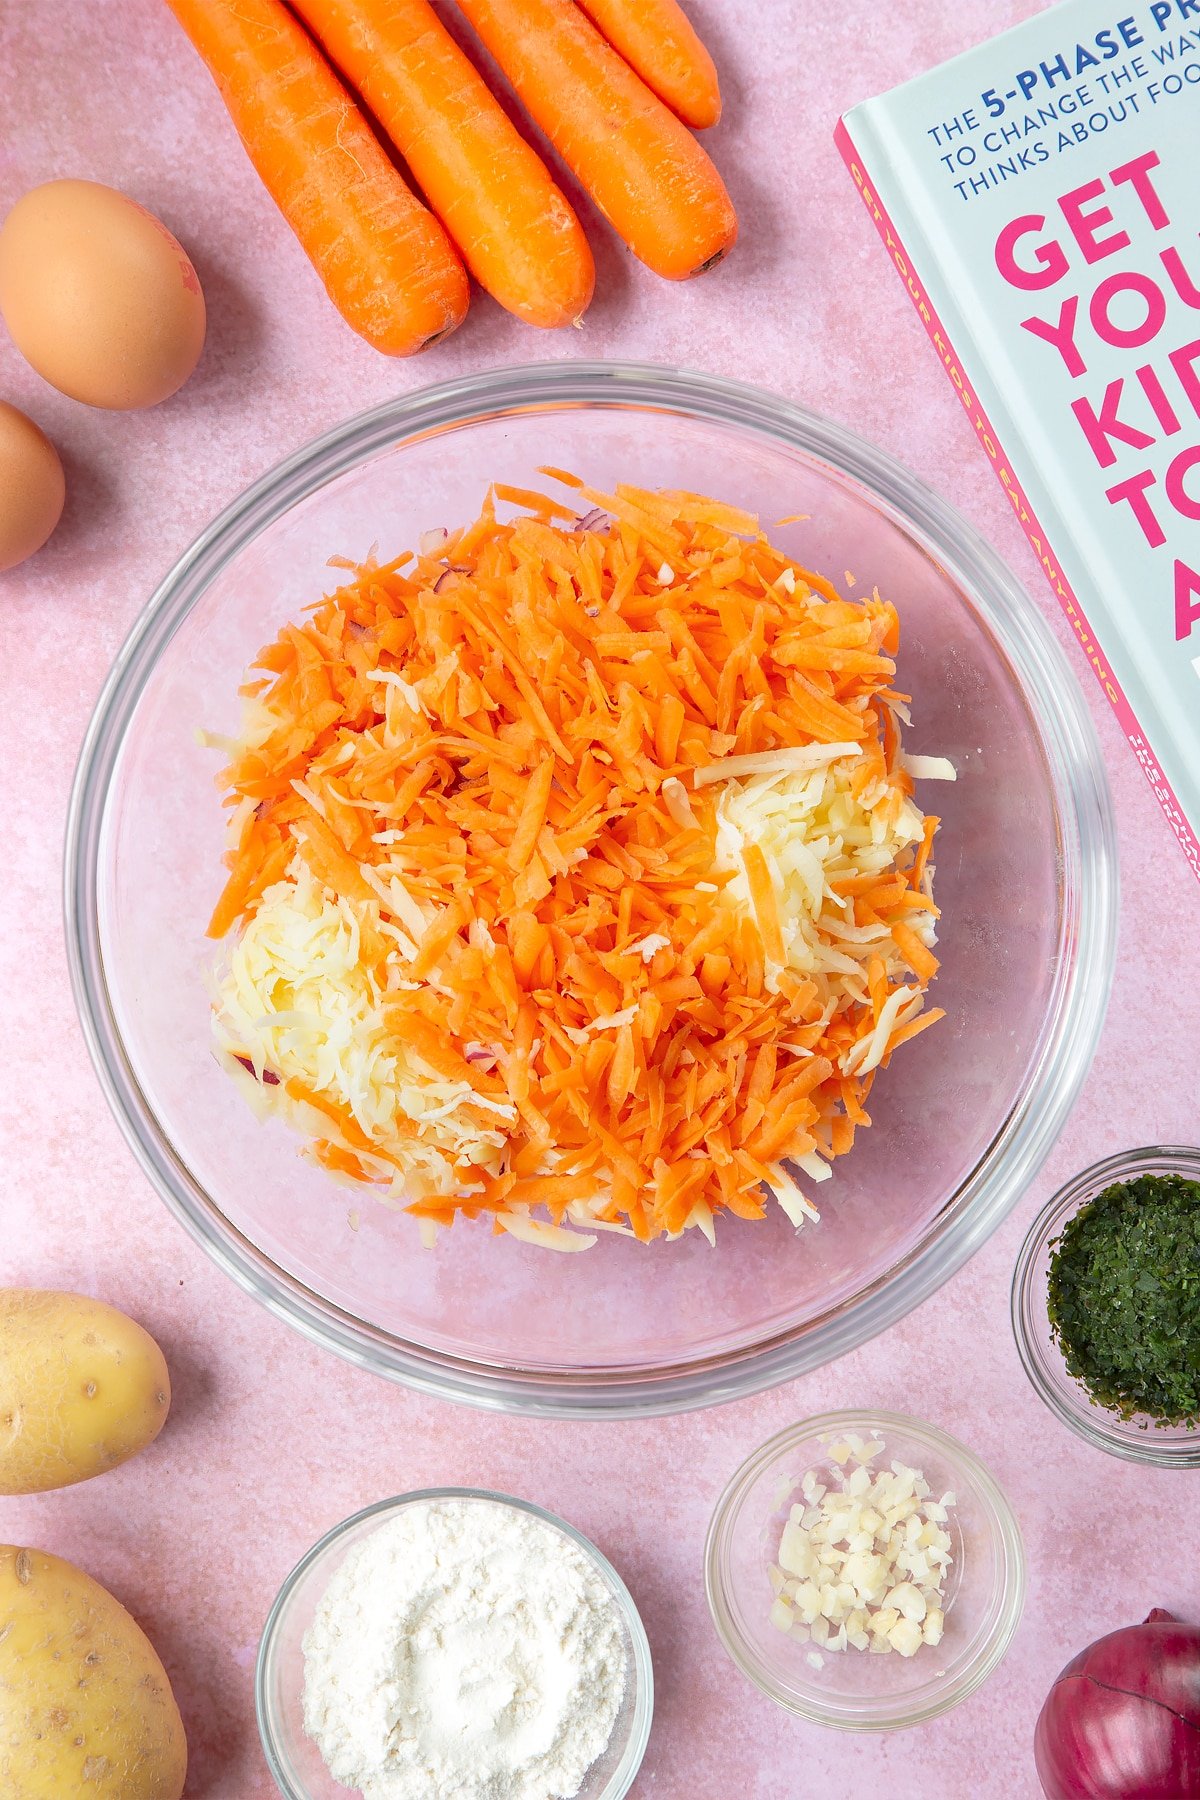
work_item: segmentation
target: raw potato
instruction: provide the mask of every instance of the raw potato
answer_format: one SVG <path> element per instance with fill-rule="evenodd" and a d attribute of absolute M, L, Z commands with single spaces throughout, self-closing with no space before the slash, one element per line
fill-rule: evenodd
<path fill-rule="evenodd" d="M 71 1485 L 117 1466 L 150 1444 L 164 1424 L 170 1404 L 170 1378 L 160 1349 L 145 1330 L 110 1305 L 78 1294 L 15 1288 L 0 1290 L 0 1495 L 30 1494 Z"/>
<path fill-rule="evenodd" d="M 0 1793 L 8 1800 L 181 1800 L 188 1756 L 182 1722 L 165 1672 L 150 1642 L 124 1608 L 93 1579 L 68 1562 L 41 1551 L 0 1544 Z"/>

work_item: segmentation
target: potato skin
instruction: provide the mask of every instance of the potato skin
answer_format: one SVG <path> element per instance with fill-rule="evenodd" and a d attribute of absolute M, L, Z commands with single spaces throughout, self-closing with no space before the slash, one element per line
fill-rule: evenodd
<path fill-rule="evenodd" d="M 170 1402 L 170 1380 L 161 1350 L 145 1330 L 116 1309 L 87 1296 L 43 1290 L 0 1288 L 0 1495 L 30 1494 L 72 1485 L 117 1466 L 152 1442 L 166 1420 Z"/>
<path fill-rule="evenodd" d="M 183 1727 L 166 1673 L 151 1644 L 129 1614 L 103 1587 L 69 1562 L 42 1551 L 0 1544 L 0 1793 L 12 1800 L 181 1800 L 188 1757 Z"/>

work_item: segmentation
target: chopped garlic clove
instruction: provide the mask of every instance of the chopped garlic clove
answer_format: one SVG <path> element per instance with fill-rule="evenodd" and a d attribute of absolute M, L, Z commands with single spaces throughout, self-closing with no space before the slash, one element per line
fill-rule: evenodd
<path fill-rule="evenodd" d="M 925 1617 L 927 1606 L 925 1598 L 912 1583 L 900 1583 L 885 1597 L 884 1606 L 896 1608 L 904 1618 L 920 1622 Z"/>
<path fill-rule="evenodd" d="M 863 1597 L 876 1596 L 882 1593 L 886 1572 L 886 1565 L 883 1557 L 874 1551 L 864 1550 L 848 1557 L 843 1570 L 846 1582 L 852 1584 L 858 1594 Z"/>
<path fill-rule="evenodd" d="M 826 1618 L 833 1618 L 836 1608 L 836 1594 L 833 1585 L 827 1583 L 820 1586 L 821 1615 Z"/>
<path fill-rule="evenodd" d="M 784 1600 L 777 1598 L 772 1607 L 769 1616 L 770 1623 L 778 1629 L 788 1633 L 794 1621 L 794 1615 L 791 1606 Z"/>
<path fill-rule="evenodd" d="M 809 1580 L 801 1584 L 796 1591 L 794 1603 L 803 1623 L 810 1626 L 821 1615 L 821 1595 L 814 1581 Z"/>
<path fill-rule="evenodd" d="M 894 1490 L 894 1502 L 899 1502 L 907 1500 L 915 1496 L 917 1480 L 916 1472 L 902 1464 L 898 1466 L 893 1463 L 893 1469 L 898 1478 L 897 1486 Z"/>
<path fill-rule="evenodd" d="M 923 1625 L 922 1636 L 925 1643 L 936 1646 L 941 1641 L 944 1627 L 944 1616 L 942 1610 L 932 1606 L 928 1611 Z"/>
<path fill-rule="evenodd" d="M 810 1577 L 815 1571 L 816 1559 L 813 1549 L 802 1527 L 789 1522 L 782 1535 L 778 1553 L 780 1567 L 788 1574 L 801 1578 Z"/>
<path fill-rule="evenodd" d="M 916 1621 L 903 1617 L 887 1634 L 888 1643 L 904 1657 L 911 1657 L 921 1645 L 923 1640 L 921 1627 Z"/>

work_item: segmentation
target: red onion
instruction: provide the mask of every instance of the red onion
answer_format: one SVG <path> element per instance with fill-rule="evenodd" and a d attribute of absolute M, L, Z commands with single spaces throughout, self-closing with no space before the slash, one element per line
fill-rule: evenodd
<path fill-rule="evenodd" d="M 572 527 L 572 531 L 589 533 L 596 530 L 602 522 L 606 520 L 608 516 L 604 508 L 596 506 L 583 515 L 576 518 Z"/>
<path fill-rule="evenodd" d="M 1057 1678 L 1038 1717 L 1034 1742 L 1037 1771 L 1047 1800 L 1183 1800 L 1200 1795 L 1200 1626 L 1187 1624 L 1156 1607 L 1142 1624 L 1117 1630 L 1098 1640 L 1068 1663 Z"/>
<path fill-rule="evenodd" d="M 262 1072 L 261 1081 L 263 1085 L 280 1085 L 280 1077 L 265 1066 Z M 238 1054 L 234 1059 L 251 1075 L 258 1079 L 253 1063 L 250 1058 Z"/>
<path fill-rule="evenodd" d="M 440 592 L 441 588 L 451 575 L 460 573 L 467 574 L 471 572 L 468 565 L 449 565 L 437 578 L 432 587 L 432 592 L 436 594 Z"/>

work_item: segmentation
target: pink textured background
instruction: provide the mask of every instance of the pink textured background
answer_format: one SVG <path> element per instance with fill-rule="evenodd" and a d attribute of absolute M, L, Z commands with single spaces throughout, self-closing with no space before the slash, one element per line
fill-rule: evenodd
<path fill-rule="evenodd" d="M 177 1688 L 191 1743 L 193 1800 L 264 1800 L 273 1791 L 258 1750 L 250 1682 L 257 1635 L 280 1580 L 318 1533 L 369 1500 L 428 1483 L 475 1483 L 518 1492 L 568 1516 L 616 1559 L 645 1614 L 659 1678 L 656 1726 L 636 1793 L 645 1800 L 791 1800 L 879 1791 L 900 1800 L 1019 1800 L 1036 1794 L 1029 1744 L 1038 1705 L 1058 1666 L 1093 1636 L 1162 1604 L 1200 1617 L 1199 1477 L 1129 1467 L 1086 1448 L 1050 1419 L 1025 1383 L 1010 1336 L 1007 1305 L 1011 1267 L 1026 1223 L 1055 1184 L 1095 1157 L 1138 1142 L 1200 1139 L 1200 894 L 1079 653 L 1071 651 L 1109 761 L 1119 824 L 1124 891 L 1118 970 L 1108 1027 L 1085 1093 L 1047 1167 L 1006 1225 L 953 1283 L 887 1336 L 804 1382 L 709 1414 L 629 1425 L 528 1423 L 421 1400 L 312 1349 L 231 1287 L 177 1228 L 137 1170 L 102 1102 L 73 1017 L 59 927 L 60 839 L 76 749 L 106 667 L 152 586 L 214 512 L 280 457 L 350 413 L 400 391 L 487 366 L 545 357 L 632 356 L 740 375 L 848 421 L 906 460 L 961 508 L 1013 562 L 1061 638 L 1068 635 L 832 147 L 837 113 L 1035 10 L 1023 0 L 914 0 L 903 6 L 796 7 L 787 0 L 695 0 L 694 10 L 721 65 L 727 117 L 711 141 L 741 213 L 744 240 L 728 266 L 685 288 L 657 283 L 596 227 L 600 293 L 583 332 L 539 337 L 480 299 L 457 337 L 413 364 L 385 362 L 343 327 L 247 165 L 207 78 L 159 0 L 0 2 L 0 208 L 50 176 L 85 175 L 123 187 L 164 217 L 191 251 L 209 297 L 210 341 L 198 375 L 178 399 L 140 417 L 91 413 L 48 389 L 0 342 L 0 393 L 32 412 L 61 446 L 71 487 L 66 521 L 50 548 L 25 570 L 0 578 L 0 750 L 6 827 L 0 934 L 7 1073 L 0 1102 L 0 1281 L 91 1290 L 130 1310 L 161 1339 L 175 1375 L 175 1410 L 163 1440 L 143 1459 L 81 1489 L 33 1500 L 0 1500 L 0 1538 L 38 1544 L 78 1560 L 127 1602 L 157 1643 Z M 948 1718 L 913 1733 L 863 1740 L 822 1732 L 776 1711 L 725 1662 L 703 1602 L 700 1549 L 713 1500 L 742 1457 L 788 1420 L 826 1406 L 870 1404 L 913 1410 L 964 1436 L 990 1463 L 1016 1503 L 1031 1558 L 1028 1609 L 1014 1649 L 985 1689 Z"/>

